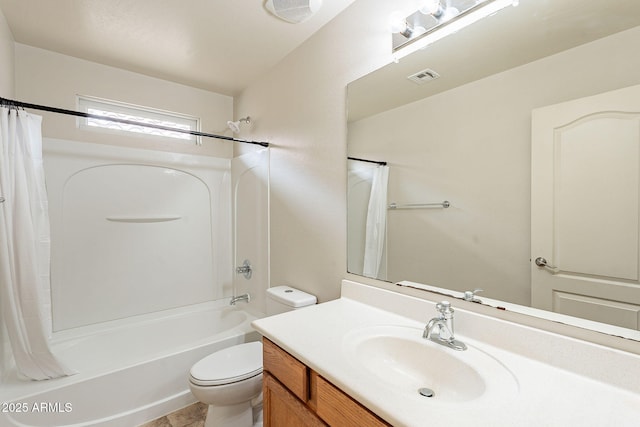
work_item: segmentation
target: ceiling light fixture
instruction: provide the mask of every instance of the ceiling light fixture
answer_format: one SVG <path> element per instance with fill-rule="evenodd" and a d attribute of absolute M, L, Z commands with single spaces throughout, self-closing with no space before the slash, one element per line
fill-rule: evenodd
<path fill-rule="evenodd" d="M 311 18 L 322 6 L 322 0 L 266 0 L 264 7 L 273 15 L 287 22 L 295 24 L 301 23 Z"/>
<path fill-rule="evenodd" d="M 395 12 L 391 16 L 390 20 L 392 35 L 392 51 L 395 61 L 425 47 L 430 44 L 482 19 L 510 5 L 518 6 L 519 0 L 477 0 L 469 7 L 469 0 L 420 0 L 418 9 L 407 17 L 400 12 Z"/>

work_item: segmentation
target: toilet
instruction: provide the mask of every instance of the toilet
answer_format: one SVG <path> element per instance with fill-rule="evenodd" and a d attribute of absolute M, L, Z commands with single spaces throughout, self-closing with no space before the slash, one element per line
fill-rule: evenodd
<path fill-rule="evenodd" d="M 258 341 L 235 345 L 216 352 L 202 359 L 193 365 L 190 371 L 189 382 L 191 392 L 201 402 L 209 405 L 204 427 L 250 427 L 254 425 L 254 408 L 261 408 L 262 376 L 262 343 Z M 315 296 L 288 286 L 279 286 L 267 289 L 266 315 L 273 315 L 306 307 L 315 304 L 317 300 Z"/>

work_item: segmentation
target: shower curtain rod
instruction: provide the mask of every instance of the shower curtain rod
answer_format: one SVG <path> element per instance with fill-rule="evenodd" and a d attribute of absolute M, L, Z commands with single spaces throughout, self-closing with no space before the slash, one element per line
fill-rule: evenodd
<path fill-rule="evenodd" d="M 372 163 L 377 164 L 382 166 L 386 166 L 388 162 L 384 161 L 377 161 L 364 159 L 353 157 L 348 157 L 349 160 L 353 160 L 358 161 Z"/>
<path fill-rule="evenodd" d="M 149 124 L 145 124 L 135 121 L 110 117 L 64 109 L 28 103 L 4 98 L 0 97 L 0 106 L 35 109 L 50 112 L 80 117 L 97 119 L 157 129 L 194 135 L 243 143 L 258 145 L 265 147 L 269 147 L 269 143 L 265 142 L 244 140 L 226 136 L 207 133 L 197 131 L 180 129 L 159 125 Z"/>

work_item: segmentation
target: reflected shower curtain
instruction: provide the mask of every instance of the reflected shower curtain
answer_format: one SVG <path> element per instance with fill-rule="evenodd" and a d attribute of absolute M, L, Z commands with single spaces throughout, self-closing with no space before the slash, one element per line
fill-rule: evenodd
<path fill-rule="evenodd" d="M 49 283 L 50 239 L 47 196 L 45 187 L 42 154 L 41 117 L 22 111 L 0 107 L 0 309 L 19 374 L 34 380 L 50 379 L 75 373 L 60 362 L 51 352 L 48 341 L 51 325 Z"/>
<path fill-rule="evenodd" d="M 363 274 L 364 276 L 377 278 L 379 273 L 384 249 L 386 230 L 387 208 L 387 194 L 389 167 L 380 165 L 373 172 L 373 176 L 368 208 L 366 226 Z"/>

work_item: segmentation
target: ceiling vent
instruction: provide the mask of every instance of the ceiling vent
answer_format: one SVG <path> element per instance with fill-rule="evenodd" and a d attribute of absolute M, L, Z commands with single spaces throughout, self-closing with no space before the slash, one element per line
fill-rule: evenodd
<path fill-rule="evenodd" d="M 267 0 L 264 7 L 271 13 L 277 17 L 287 22 L 297 24 L 305 21 L 315 14 L 320 8 L 322 4 L 322 0 Z"/>
<path fill-rule="evenodd" d="M 417 84 L 423 84 L 430 81 L 434 80 L 440 77 L 438 73 L 431 69 L 425 69 L 414 74 L 407 77 L 408 79 Z"/>

